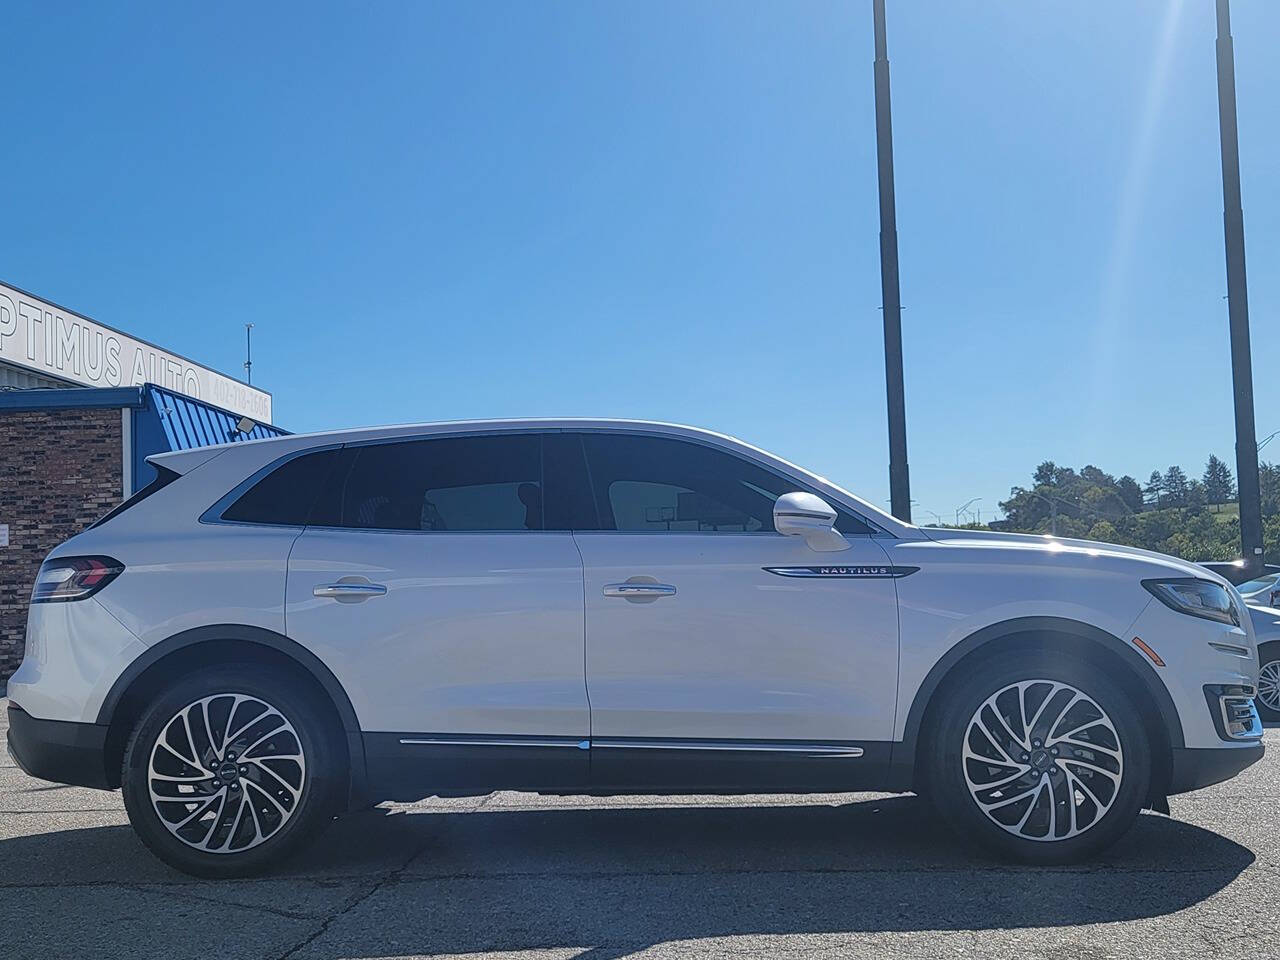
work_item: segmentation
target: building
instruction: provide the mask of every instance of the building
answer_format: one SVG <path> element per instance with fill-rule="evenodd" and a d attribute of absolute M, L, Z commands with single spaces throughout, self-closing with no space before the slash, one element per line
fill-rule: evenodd
<path fill-rule="evenodd" d="M 157 453 L 278 435 L 287 432 L 271 424 L 272 398 L 268 393 L 18 289 L 0 283 L 0 682 L 15 671 L 22 657 L 28 598 L 40 562 L 54 546 L 84 528 L 149 481 L 154 473 L 145 458 Z"/>

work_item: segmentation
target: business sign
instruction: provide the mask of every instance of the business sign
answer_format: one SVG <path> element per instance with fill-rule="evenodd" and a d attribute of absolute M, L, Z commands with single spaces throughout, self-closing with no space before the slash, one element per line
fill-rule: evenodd
<path fill-rule="evenodd" d="M 119 387 L 153 383 L 165 388 L 268 424 L 272 423 L 272 395 L 126 334 L 0 283 L 0 360 L 53 377 L 92 387 Z"/>

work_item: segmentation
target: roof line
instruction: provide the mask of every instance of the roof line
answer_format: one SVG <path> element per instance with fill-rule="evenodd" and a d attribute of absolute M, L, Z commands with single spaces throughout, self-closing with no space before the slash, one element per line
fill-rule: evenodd
<path fill-rule="evenodd" d="M 75 387 L 67 388 L 32 388 L 0 391 L 0 411 L 11 412 L 51 409 L 138 408 L 145 406 L 143 388 L 138 386 L 98 388 Z"/>
<path fill-rule="evenodd" d="M 231 380 L 236 381 L 273 399 L 271 392 L 247 383 L 224 371 L 192 359 L 185 355 L 91 317 L 86 314 L 58 303 L 41 295 L 17 286 L 0 277 L 0 284 L 16 292 L 35 299 L 64 312 L 152 348 Z"/>

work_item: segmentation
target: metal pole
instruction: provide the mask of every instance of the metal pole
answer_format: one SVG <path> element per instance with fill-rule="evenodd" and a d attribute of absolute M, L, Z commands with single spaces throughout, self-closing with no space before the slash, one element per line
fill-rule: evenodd
<path fill-rule="evenodd" d="M 1217 73 L 1224 207 L 1224 230 L 1235 419 L 1237 481 L 1243 558 L 1250 577 L 1261 570 L 1264 558 L 1256 434 L 1255 429 L 1240 173 L 1233 47 L 1228 0 L 1216 0 L 1217 26 Z"/>
<path fill-rule="evenodd" d="M 245 324 L 246 332 L 246 359 L 244 366 L 246 373 L 246 383 L 251 385 L 251 370 L 252 366 L 251 351 L 251 334 L 254 324 L 250 322 Z"/>
<path fill-rule="evenodd" d="M 885 19 L 885 0 L 872 0 L 873 10 L 875 56 L 874 62 L 875 102 L 880 218 L 880 243 L 883 317 L 888 418 L 891 509 L 894 516 L 906 522 L 911 520 L 906 434 L 900 294 L 891 126 L 889 69 Z"/>

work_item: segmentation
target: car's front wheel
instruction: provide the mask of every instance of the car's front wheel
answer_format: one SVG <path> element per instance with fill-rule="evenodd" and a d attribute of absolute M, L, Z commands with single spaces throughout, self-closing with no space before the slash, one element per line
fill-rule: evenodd
<path fill-rule="evenodd" d="M 183 678 L 164 691 L 143 713 L 126 748 L 122 776 L 123 798 L 131 823 L 143 842 L 162 860 L 184 872 L 205 877 L 247 876 L 270 868 L 312 836 L 334 815 L 338 774 L 332 731 L 321 708 L 289 674 L 257 665 L 250 670 L 218 666 Z"/>
<path fill-rule="evenodd" d="M 988 659 L 968 669 L 945 689 L 929 744 L 931 799 L 960 837 L 974 840 L 999 855 L 1032 863 L 1065 863 L 1083 859 L 1110 845 L 1132 826 L 1146 798 L 1151 774 L 1149 741 L 1141 718 L 1128 696 L 1093 664 L 1061 654 L 1029 651 Z"/>

